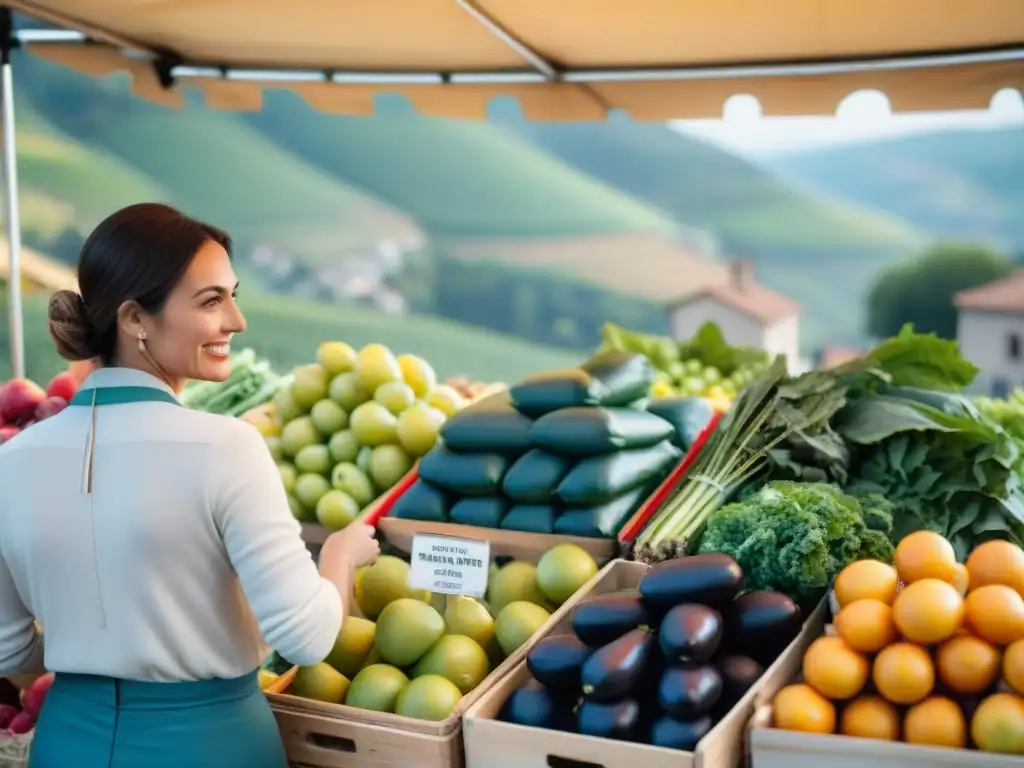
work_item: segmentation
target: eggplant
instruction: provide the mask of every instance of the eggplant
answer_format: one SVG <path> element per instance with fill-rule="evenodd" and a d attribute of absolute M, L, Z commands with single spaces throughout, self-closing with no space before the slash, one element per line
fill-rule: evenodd
<path fill-rule="evenodd" d="M 617 639 L 631 630 L 648 624 L 648 612 L 637 590 L 626 590 L 585 599 L 575 606 L 571 614 L 570 621 L 572 630 L 579 640 L 591 648 L 599 648 Z"/>
<path fill-rule="evenodd" d="M 605 703 L 594 701 L 584 701 L 577 711 L 577 729 L 580 734 L 618 740 L 631 741 L 637 739 L 640 722 L 640 706 L 636 699 L 625 699 L 618 701 Z"/>
<path fill-rule="evenodd" d="M 528 668 L 535 679 L 546 687 L 562 692 L 579 692 L 581 683 L 581 669 L 584 663 L 591 654 L 591 650 L 572 634 L 548 636 L 538 642 L 529 652 L 526 659 Z"/>
<path fill-rule="evenodd" d="M 690 721 L 681 721 L 667 715 L 655 721 L 651 729 L 648 740 L 652 746 L 689 751 L 694 751 L 698 743 L 712 728 L 714 723 L 711 717 L 705 715 Z"/>
<path fill-rule="evenodd" d="M 583 665 L 581 671 L 582 690 L 584 697 L 601 703 L 620 699 L 635 691 L 642 680 L 656 643 L 654 635 L 647 629 L 634 629 L 618 639 L 594 652 Z"/>
<path fill-rule="evenodd" d="M 531 679 L 512 693 L 503 706 L 499 719 L 519 725 L 571 732 L 575 730 L 575 722 L 570 701 L 557 695 L 535 680 Z"/>
<path fill-rule="evenodd" d="M 726 630 L 730 652 L 750 657 L 765 667 L 770 666 L 798 635 L 803 625 L 802 613 L 794 601 L 783 593 L 765 590 L 746 593 L 735 599 L 729 609 Z"/>
<path fill-rule="evenodd" d="M 764 671 L 764 667 L 756 661 L 746 656 L 736 655 L 723 655 L 716 658 L 713 663 L 721 676 L 723 683 L 723 688 L 721 696 L 715 708 L 716 712 L 722 715 L 726 714 L 760 678 Z"/>
<path fill-rule="evenodd" d="M 718 611 L 703 605 L 691 603 L 676 606 L 669 611 L 660 624 L 658 636 L 661 649 L 665 656 L 672 661 L 691 662 L 701 664 L 710 660 L 718 650 L 724 631 L 724 623 L 721 615 Z"/>
<path fill-rule="evenodd" d="M 698 603 L 717 608 L 729 604 L 743 587 L 743 573 L 738 563 L 729 554 L 707 553 L 663 561 L 653 566 L 640 580 L 638 589 L 648 609 L 659 615 L 663 615 L 674 606 L 686 603 Z"/>
<path fill-rule="evenodd" d="M 681 720 L 690 720 L 708 713 L 716 706 L 723 692 L 723 680 L 718 670 L 713 665 L 684 665 L 670 668 L 663 674 L 658 690 L 658 702 L 667 714 Z"/>

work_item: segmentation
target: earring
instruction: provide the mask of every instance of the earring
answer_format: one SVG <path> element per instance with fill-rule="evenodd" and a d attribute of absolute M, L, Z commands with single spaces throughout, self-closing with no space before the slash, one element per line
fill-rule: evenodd
<path fill-rule="evenodd" d="M 146 333 L 144 329 L 140 329 L 138 333 L 138 345 L 139 351 L 144 353 L 146 351 L 145 344 L 146 337 Z"/>

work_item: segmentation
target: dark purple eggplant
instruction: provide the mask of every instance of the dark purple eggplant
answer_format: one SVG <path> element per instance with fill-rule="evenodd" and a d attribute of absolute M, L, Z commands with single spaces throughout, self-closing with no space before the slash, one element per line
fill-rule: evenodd
<path fill-rule="evenodd" d="M 653 746 L 688 751 L 694 751 L 698 743 L 712 728 L 714 724 L 712 718 L 706 715 L 690 721 L 681 721 L 667 715 L 654 722 L 650 732 L 648 741 Z"/>
<path fill-rule="evenodd" d="M 580 734 L 618 740 L 631 741 L 639 737 L 640 705 L 635 699 L 625 699 L 620 701 L 610 702 L 584 701 L 577 711 L 577 729 Z"/>
<path fill-rule="evenodd" d="M 723 688 L 722 694 L 715 708 L 715 713 L 723 717 L 760 678 L 764 671 L 764 667 L 749 657 L 737 655 L 720 655 L 712 662 L 722 676 Z"/>
<path fill-rule="evenodd" d="M 741 590 L 743 583 L 743 573 L 738 563 L 728 554 L 708 553 L 663 561 L 655 565 L 641 578 L 638 589 L 648 609 L 659 615 L 663 615 L 674 606 L 686 603 L 698 603 L 717 608 L 729 604 Z"/>
<path fill-rule="evenodd" d="M 647 625 L 648 621 L 648 612 L 637 590 L 626 590 L 592 597 L 581 601 L 572 611 L 570 620 L 572 630 L 579 640 L 591 648 L 599 648 L 617 639 L 631 630 Z"/>
<path fill-rule="evenodd" d="M 666 614 L 659 627 L 658 637 L 661 650 L 668 659 L 677 662 L 691 662 L 701 664 L 711 659 L 717 651 L 722 640 L 724 629 L 724 624 L 721 614 L 717 611 L 701 604 L 683 604 L 674 607 Z"/>
<path fill-rule="evenodd" d="M 550 636 L 539 641 L 529 652 L 526 659 L 528 668 L 535 679 L 547 687 L 560 692 L 579 692 L 581 683 L 581 669 L 584 663 L 591 654 L 591 650 L 572 634 Z"/>
<path fill-rule="evenodd" d="M 783 593 L 772 591 L 757 591 L 742 595 L 735 599 L 727 611 L 726 632 L 729 652 L 750 657 L 765 667 L 770 666 L 797 636 L 801 630 L 803 622 L 801 611 L 793 600 Z"/>
<path fill-rule="evenodd" d="M 618 639 L 594 652 L 583 665 L 581 672 L 582 690 L 584 697 L 595 701 L 606 702 L 621 699 L 633 693 L 642 681 L 645 670 L 652 656 L 656 641 L 653 634 L 648 629 L 634 629 Z"/>
<path fill-rule="evenodd" d="M 723 689 L 723 680 L 718 670 L 713 665 L 683 665 L 668 669 L 663 675 L 658 690 L 658 701 L 662 708 L 672 717 L 682 720 L 690 720 L 708 713 L 713 709 L 720 699 Z"/>
<path fill-rule="evenodd" d="M 564 731 L 575 731 L 575 722 L 571 700 L 559 696 L 536 681 L 531 679 L 512 693 L 505 703 L 499 715 L 499 719 L 520 725 Z"/>

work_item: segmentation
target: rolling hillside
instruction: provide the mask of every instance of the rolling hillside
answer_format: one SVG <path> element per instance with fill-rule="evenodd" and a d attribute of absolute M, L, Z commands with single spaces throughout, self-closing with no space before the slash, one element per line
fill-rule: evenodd
<path fill-rule="evenodd" d="M 151 179 L 157 179 L 162 198 L 228 229 L 242 242 L 258 242 L 279 246 L 314 261 L 331 260 L 343 247 L 372 244 L 385 237 L 397 237 L 418 231 L 407 217 L 328 176 L 241 123 L 234 115 L 212 111 L 191 100 L 183 110 L 164 109 L 133 97 L 120 79 L 95 80 L 26 55 L 18 59 L 19 85 L 35 112 L 55 130 L 102 154 L 111 155 Z M 98 178 L 91 174 L 79 181 L 83 188 L 66 187 L 63 199 L 85 209 Z M 112 184 L 118 195 L 143 200 L 159 192 Z"/>
<path fill-rule="evenodd" d="M 985 240 L 1014 251 L 1024 250 L 1024 219 L 1019 215 L 1024 206 L 1024 127 L 1013 128 L 952 130 L 766 158 L 765 164 L 789 180 L 853 201 L 875 206 L 946 238 Z"/>
<path fill-rule="evenodd" d="M 405 104 L 381 98 L 373 118 L 327 115 L 314 111 L 290 93 L 266 93 L 263 112 L 243 116 L 245 121 L 279 144 L 305 158 L 310 163 L 412 215 L 429 232 L 448 237 L 532 237 L 670 230 L 670 222 L 653 209 L 617 190 L 580 173 L 485 123 L 422 118 Z"/>
<path fill-rule="evenodd" d="M 532 124 L 508 109 L 493 109 L 491 117 L 507 131 L 528 140 L 574 166 L 655 205 L 681 221 L 710 230 L 717 236 L 727 256 L 753 258 L 759 281 L 805 304 L 802 342 L 810 350 L 824 343 L 858 343 L 863 340 L 863 296 L 880 268 L 920 248 L 927 236 L 888 213 L 797 190 L 771 173 L 702 140 L 682 134 L 662 125 L 638 123 L 617 117 L 603 123 Z M 822 285 L 843 285 L 842 291 L 822 291 Z"/>
<path fill-rule="evenodd" d="M 397 353 L 410 352 L 430 360 L 441 377 L 463 374 L 482 380 L 501 380 L 513 382 L 530 373 L 576 365 L 586 357 L 584 353 L 546 348 L 505 335 L 484 331 L 429 317 L 394 317 L 371 311 L 336 305 L 329 305 L 289 298 L 250 295 L 242 298 L 241 305 L 248 321 L 248 330 L 238 341 L 239 345 L 249 345 L 270 359 L 280 371 L 311 360 L 319 343 L 326 340 L 342 339 L 357 347 L 373 342 L 385 343 Z M 24 297 L 27 372 L 31 378 L 45 381 L 64 365 L 55 352 L 48 334 L 46 320 L 47 296 L 32 293 Z M 3 322 L 0 326 L 0 382 L 10 377 L 9 342 L 9 325 Z M 6 285 L 0 282 L 0 313 L 7 317 L 8 301 Z"/>

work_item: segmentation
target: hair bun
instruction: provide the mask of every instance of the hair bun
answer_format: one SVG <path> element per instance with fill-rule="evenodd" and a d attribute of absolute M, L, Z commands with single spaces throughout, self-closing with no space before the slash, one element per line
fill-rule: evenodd
<path fill-rule="evenodd" d="M 92 359 L 98 355 L 94 347 L 94 336 L 89 321 L 84 301 L 79 293 L 68 290 L 59 290 L 51 296 L 48 309 L 49 331 L 55 343 L 56 350 L 61 357 L 70 361 L 78 361 Z"/>

